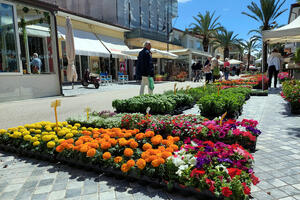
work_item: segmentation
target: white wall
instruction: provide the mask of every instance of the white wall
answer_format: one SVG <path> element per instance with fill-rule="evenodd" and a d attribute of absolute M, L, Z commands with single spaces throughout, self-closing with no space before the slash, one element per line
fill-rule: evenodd
<path fill-rule="evenodd" d="M 57 74 L 50 74 L 28 75 L 8 75 L 0 74 L 0 102 L 15 100 L 27 99 L 34 98 L 51 96 L 60 95 L 59 79 Z"/>

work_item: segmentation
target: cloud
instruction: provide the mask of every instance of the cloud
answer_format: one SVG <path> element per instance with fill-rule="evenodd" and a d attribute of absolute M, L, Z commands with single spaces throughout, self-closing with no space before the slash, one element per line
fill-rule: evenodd
<path fill-rule="evenodd" d="M 193 0 L 178 0 L 178 3 L 185 3 Z"/>

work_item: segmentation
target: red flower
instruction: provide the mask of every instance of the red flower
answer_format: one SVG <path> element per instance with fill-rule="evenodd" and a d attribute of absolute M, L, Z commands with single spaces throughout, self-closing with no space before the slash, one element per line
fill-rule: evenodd
<path fill-rule="evenodd" d="M 253 174 L 251 174 L 251 178 L 253 185 L 257 185 L 260 181 L 258 177 L 257 177 Z"/>
<path fill-rule="evenodd" d="M 222 187 L 222 194 L 226 197 L 228 197 L 232 195 L 232 191 L 228 188 L 230 187 Z"/>
<path fill-rule="evenodd" d="M 242 184 L 244 188 L 244 194 L 249 195 L 250 195 L 251 191 L 249 187 L 247 186 L 245 182 L 242 183 Z"/>
<path fill-rule="evenodd" d="M 209 189 L 213 194 L 215 189 L 214 184 L 215 182 L 207 178 L 206 177 L 206 183 L 209 185 Z"/>
<path fill-rule="evenodd" d="M 204 175 L 205 173 L 205 171 L 203 170 L 197 170 L 195 167 L 194 171 L 193 169 L 190 175 L 191 177 L 195 177 L 195 175 L 198 179 L 199 175 Z"/>
<path fill-rule="evenodd" d="M 227 168 L 228 172 L 228 173 L 230 176 L 232 180 L 236 175 L 240 175 L 242 171 L 243 170 L 241 170 L 237 168 Z"/>

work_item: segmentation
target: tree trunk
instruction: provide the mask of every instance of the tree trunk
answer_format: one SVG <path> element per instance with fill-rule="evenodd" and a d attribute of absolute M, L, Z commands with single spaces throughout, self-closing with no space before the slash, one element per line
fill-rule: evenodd
<path fill-rule="evenodd" d="M 249 71 L 250 63 L 250 61 L 251 55 L 250 50 L 247 55 L 247 71 Z"/>
<path fill-rule="evenodd" d="M 229 60 L 229 49 L 230 48 L 226 47 L 224 49 L 224 61 L 227 57 Z"/>
<path fill-rule="evenodd" d="M 208 52 L 209 44 L 209 39 L 205 37 L 203 39 L 202 45 L 203 43 L 203 48 L 205 52 Z"/>
<path fill-rule="evenodd" d="M 266 72 L 268 68 L 267 59 L 267 52 L 268 44 L 265 42 L 263 42 L 263 65 L 265 66 L 262 66 L 262 70 L 264 70 L 261 72 Z"/>

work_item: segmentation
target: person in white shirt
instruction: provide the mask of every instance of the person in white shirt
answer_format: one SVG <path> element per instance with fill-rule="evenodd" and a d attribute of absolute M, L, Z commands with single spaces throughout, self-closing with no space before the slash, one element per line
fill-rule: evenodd
<path fill-rule="evenodd" d="M 277 86 L 277 77 L 280 69 L 281 61 L 281 60 L 278 55 L 278 49 L 273 49 L 272 53 L 269 55 L 268 60 L 268 70 L 269 80 L 268 87 L 271 88 L 272 78 L 274 74 L 274 88 L 278 87 Z"/>

